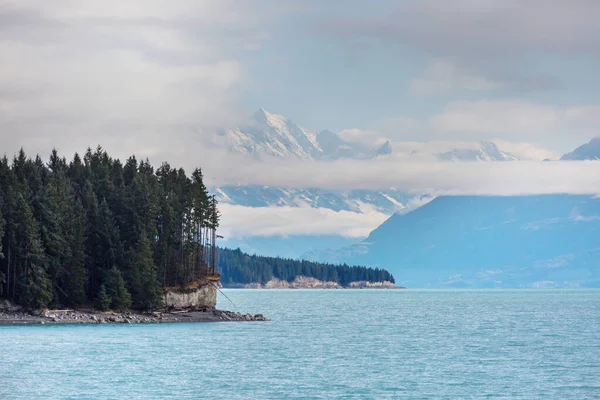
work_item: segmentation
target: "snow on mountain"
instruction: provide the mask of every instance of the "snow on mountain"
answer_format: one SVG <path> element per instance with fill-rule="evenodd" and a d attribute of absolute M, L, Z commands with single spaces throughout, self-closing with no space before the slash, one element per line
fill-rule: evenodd
<path fill-rule="evenodd" d="M 572 152 L 566 154 L 561 157 L 561 160 L 570 160 L 568 161 L 577 160 L 600 160 L 600 137 L 596 137 L 589 142 L 579 147 Z"/>
<path fill-rule="evenodd" d="M 495 143 L 490 141 L 482 141 L 474 148 L 467 148 L 457 149 L 444 153 L 439 154 L 438 158 L 442 160 L 455 161 L 483 161 L 487 162 L 498 161 L 518 161 L 519 158 L 509 153 L 501 151 Z"/>
<path fill-rule="evenodd" d="M 346 191 L 333 191 L 314 188 L 302 189 L 276 188 L 256 185 L 249 185 L 245 186 L 223 186 L 215 189 L 219 203 L 239 205 L 250 207 L 285 206 L 298 207 L 324 208 L 336 211 L 349 211 L 362 213 L 369 208 L 390 215 L 397 212 L 405 212 L 411 209 L 413 203 L 414 196 L 391 189 L 384 191 L 358 190 Z"/>
<path fill-rule="evenodd" d="M 256 153 L 282 157 L 295 156 L 304 159 L 311 159 L 314 155 L 322 152 L 316 140 L 315 135 L 305 130 L 283 116 L 272 114 L 263 109 L 255 113 L 251 122 L 247 125 L 220 133 L 220 135 L 225 137 L 226 144 L 231 151 L 246 154 Z"/>
<path fill-rule="evenodd" d="M 234 129 L 219 132 L 218 136 L 224 139 L 226 145 L 231 151 L 244 154 L 266 155 L 280 157 L 296 157 L 302 159 L 337 159 L 341 158 L 364 159 L 373 158 L 378 155 L 391 153 L 391 147 L 388 143 L 376 149 L 363 144 L 344 141 L 337 133 L 329 131 L 323 131 L 317 134 L 310 132 L 283 116 L 271 113 L 262 108 L 254 114 L 250 122 Z"/>

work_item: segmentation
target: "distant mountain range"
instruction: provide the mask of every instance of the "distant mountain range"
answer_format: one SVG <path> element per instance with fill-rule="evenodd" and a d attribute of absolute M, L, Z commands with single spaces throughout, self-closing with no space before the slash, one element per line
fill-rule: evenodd
<path fill-rule="evenodd" d="M 324 262 L 339 262 L 384 267 L 394 274 L 398 283 L 410 287 L 600 287 L 600 198 L 588 196 L 559 195 L 495 197 L 473 196 L 440 197 L 405 215 L 395 214 L 370 234 L 362 243 L 336 251 L 314 252 L 304 255 L 308 259 L 317 259 Z"/>
<path fill-rule="evenodd" d="M 579 147 L 572 152 L 564 155 L 561 158 L 561 160 L 600 160 L 600 137 L 596 137 L 589 142 Z"/>
<path fill-rule="evenodd" d="M 231 152 L 258 156 L 269 156 L 310 160 L 361 159 L 372 159 L 389 155 L 394 152 L 389 140 L 377 146 L 370 146 L 360 143 L 346 141 L 337 134 L 327 130 L 317 133 L 312 133 L 286 118 L 261 109 L 254 114 L 250 122 L 237 128 L 220 132 L 214 142 L 226 146 Z M 217 195 L 219 202 L 254 207 L 283 206 L 325 208 L 337 211 L 346 211 L 361 212 L 367 206 L 390 215 L 396 212 L 406 212 L 411 210 L 415 204 L 421 204 L 417 196 L 393 189 L 379 190 L 340 190 L 336 191 L 313 188 L 297 188 L 293 189 L 251 185 L 229 185 L 211 188 Z M 510 153 L 501 151 L 495 143 L 489 141 L 480 143 L 472 148 L 458 148 L 448 152 L 435 155 L 441 160 L 456 161 L 513 161 L 519 159 Z"/>
<path fill-rule="evenodd" d="M 214 145 L 225 146 L 230 152 L 253 155 L 258 158 L 269 157 L 320 161 L 344 159 L 371 160 L 395 155 L 393 145 L 388 141 L 371 145 L 346 140 L 336 133 L 326 130 L 314 133 L 284 117 L 261 109 L 255 113 L 249 122 L 233 129 L 220 131 L 214 138 Z M 323 208 L 335 211 L 348 211 L 358 213 L 373 210 L 398 218 L 425 203 L 431 198 L 425 193 L 418 196 L 393 189 L 377 190 L 327 190 L 316 188 L 286 188 L 252 185 L 229 185 L 209 188 L 216 194 L 220 203 L 252 207 L 275 207 L 279 206 Z M 311 235 L 297 236 L 292 235 L 285 237 L 228 237 L 221 245 L 231 247 L 240 247 L 247 252 L 267 255 L 291 257 L 305 257 L 325 261 L 352 261 L 356 255 L 369 249 L 364 243 L 354 246 L 348 246 L 360 242 L 361 238 L 355 239 L 334 235 Z M 425 154 L 428 158 L 451 162 L 505 162 L 518 161 L 519 157 L 501 149 L 496 143 L 489 140 L 435 154 Z M 600 138 L 597 138 L 565 155 L 560 160 L 592 160 L 600 158 Z M 404 156 L 411 157 L 424 156 L 415 149 Z"/>
<path fill-rule="evenodd" d="M 440 154 L 439 154 L 438 158 L 442 160 L 455 161 L 484 161 L 488 162 L 495 161 L 518 161 L 519 158 L 507 152 L 502 152 L 494 142 L 487 141 L 479 142 L 479 148 L 473 148 L 455 149 L 452 151 Z"/>
<path fill-rule="evenodd" d="M 389 141 L 377 146 L 372 147 L 359 143 L 345 141 L 338 134 L 326 130 L 315 134 L 301 127 L 285 117 L 271 113 L 261 108 L 253 116 L 252 120 L 248 123 L 235 129 L 220 131 L 215 141 L 226 146 L 231 151 L 244 154 L 264 155 L 280 157 L 296 157 L 300 159 L 337 159 L 341 158 L 362 159 L 368 159 L 383 155 L 390 154 L 392 150 Z"/>

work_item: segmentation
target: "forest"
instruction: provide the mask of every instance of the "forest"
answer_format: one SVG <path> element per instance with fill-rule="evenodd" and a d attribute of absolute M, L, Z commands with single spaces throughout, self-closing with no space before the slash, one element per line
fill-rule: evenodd
<path fill-rule="evenodd" d="M 257 282 L 264 283 L 274 277 L 291 281 L 299 275 L 337 282 L 344 285 L 357 280 L 393 281 L 393 277 L 385 270 L 324 264 L 247 255 L 240 251 L 222 249 L 211 255 L 210 238 L 218 227 L 220 217 L 215 196 L 210 195 L 203 181 L 202 171 L 198 168 L 188 176 L 184 170 L 165 163 L 155 170 L 148 160 L 139 161 L 133 155 L 124 162 L 109 156 L 101 146 L 68 160 L 53 149 L 47 163 L 38 156 L 30 159 L 22 148 L 10 161 L 5 155 L 0 162 L 0 296 L 30 309 L 92 306 L 103 310 L 156 309 L 162 306 L 164 288 L 182 288 L 209 273 L 209 257 L 216 257 L 217 269 L 224 284 Z"/>
<path fill-rule="evenodd" d="M 216 256 L 218 271 L 221 275 L 221 281 L 224 286 L 239 284 L 258 283 L 263 284 L 274 278 L 291 282 L 298 276 L 312 277 L 324 281 L 333 281 L 344 287 L 348 286 L 352 282 L 362 281 L 377 282 L 387 281 L 395 283 L 394 277 L 386 270 L 382 269 L 356 266 L 325 264 L 314 262 L 245 254 L 240 250 L 218 249 Z"/>
<path fill-rule="evenodd" d="M 47 163 L 39 157 L 29 159 L 22 149 L 10 162 L 5 155 L 0 161 L 0 296 L 31 309 L 70 307 L 93 305 L 102 309 L 156 309 L 162 305 L 164 286 L 185 286 L 206 271 L 206 242 L 208 230 L 218 228 L 219 218 L 215 196 L 210 196 L 204 184 L 201 170 L 197 169 L 188 177 L 184 171 L 164 163 L 155 171 L 147 160 L 139 162 L 133 155 L 124 162 L 111 158 L 103 148 L 98 147 L 68 161 L 53 150 Z"/>

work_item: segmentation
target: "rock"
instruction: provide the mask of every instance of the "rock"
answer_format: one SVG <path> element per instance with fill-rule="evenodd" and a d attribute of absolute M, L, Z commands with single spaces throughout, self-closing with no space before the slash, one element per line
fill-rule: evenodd
<path fill-rule="evenodd" d="M 265 319 L 265 317 L 261 314 L 257 314 L 254 316 L 254 320 L 259 321 L 264 321 Z"/>

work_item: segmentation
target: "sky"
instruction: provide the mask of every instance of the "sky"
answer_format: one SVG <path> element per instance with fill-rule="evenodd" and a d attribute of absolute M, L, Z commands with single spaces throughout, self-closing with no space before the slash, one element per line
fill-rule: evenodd
<path fill-rule="evenodd" d="M 388 138 L 401 147 L 493 140 L 532 159 L 556 158 L 598 135 L 600 119 L 600 4 L 597 0 L 375 0 L 371 1 L 263 0 L 60 0 L 0 0 L 0 127 L 3 151 L 10 156 L 23 146 L 29 154 L 48 154 L 53 146 L 66 155 L 100 145 L 121 158 L 133 153 L 157 164 L 165 160 L 193 169 L 199 163 L 213 183 L 249 183 L 354 188 L 358 186 L 402 186 L 405 190 L 449 193 L 596 192 L 596 163 L 559 166 L 519 163 L 509 167 L 494 165 L 478 168 L 397 161 L 373 165 L 356 162 L 302 165 L 257 163 L 205 148 L 206 137 L 217 129 L 236 126 L 260 107 L 285 116 L 313 131 L 328 129 L 353 139 Z"/>

